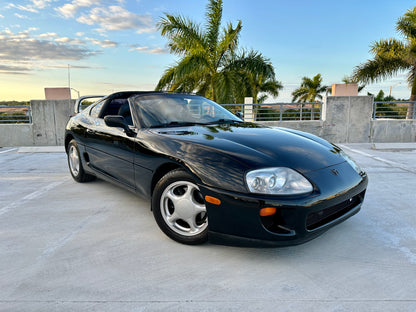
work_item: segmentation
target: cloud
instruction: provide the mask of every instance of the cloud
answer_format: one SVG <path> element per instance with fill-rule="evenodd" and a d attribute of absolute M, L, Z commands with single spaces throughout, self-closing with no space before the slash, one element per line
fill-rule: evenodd
<path fill-rule="evenodd" d="M 70 68 L 73 69 L 103 69 L 103 67 L 99 66 L 90 66 L 74 65 L 70 65 Z M 42 66 L 42 68 L 55 69 L 59 69 L 68 68 L 68 64 L 57 64 L 53 65 L 46 65 Z"/>
<path fill-rule="evenodd" d="M 25 11 L 33 13 L 38 13 L 38 10 L 31 5 L 24 6 L 22 5 L 16 5 L 12 3 L 9 3 L 7 7 L 6 5 L 6 8 L 15 8 L 22 11 Z"/>
<path fill-rule="evenodd" d="M 25 66 L 8 65 L 4 65 L 0 64 L 0 73 L 7 74 L 14 74 L 12 75 L 21 74 L 28 74 L 30 70 L 31 69 Z"/>
<path fill-rule="evenodd" d="M 4 16 L 0 14 L 0 18 L 4 18 Z"/>
<path fill-rule="evenodd" d="M 66 18 L 73 18 L 79 9 L 83 7 L 89 7 L 95 4 L 100 1 L 92 0 L 75 0 L 70 3 L 67 3 L 62 6 L 55 9 L 56 11 Z"/>
<path fill-rule="evenodd" d="M 66 4 L 63 6 L 55 9 L 55 10 L 60 13 L 63 17 L 68 18 L 74 17 L 74 16 L 78 9 L 74 4 Z"/>
<path fill-rule="evenodd" d="M 16 13 L 13 15 L 16 16 L 18 18 L 23 19 L 27 19 L 28 17 L 27 16 Z"/>
<path fill-rule="evenodd" d="M 41 68 L 44 62 L 55 61 L 81 60 L 100 53 L 81 46 L 86 43 L 79 39 L 72 39 L 64 37 L 60 38 L 54 33 L 41 34 L 37 38 L 30 35 L 30 30 L 26 30 L 15 34 L 8 29 L 0 32 L 0 66 L 2 66 L 2 73 L 20 72 L 30 68 Z M 41 38 L 48 38 L 48 36 L 54 40 L 45 40 Z"/>
<path fill-rule="evenodd" d="M 47 32 L 49 33 L 44 33 L 37 36 L 40 38 L 45 39 L 49 39 L 58 37 L 58 34 L 53 32 Z"/>
<path fill-rule="evenodd" d="M 59 37 L 61 38 L 57 38 L 53 41 L 60 43 L 63 43 L 71 45 L 85 45 L 85 41 L 82 40 L 77 38 L 78 39 L 74 39 L 67 37 Z"/>
<path fill-rule="evenodd" d="M 133 13 L 120 6 L 109 6 L 108 8 L 102 7 L 93 7 L 88 14 L 81 15 L 77 20 L 78 22 L 89 25 L 93 25 L 97 24 L 101 27 L 97 30 L 100 32 L 119 30 L 135 29 L 139 33 L 156 31 L 152 17 L 149 15 L 142 15 Z"/>
<path fill-rule="evenodd" d="M 150 48 L 146 46 L 131 45 L 129 51 L 134 51 L 146 53 L 153 54 L 166 54 L 170 52 L 166 49 L 162 48 Z"/>
<path fill-rule="evenodd" d="M 116 42 L 109 40 L 100 40 L 92 38 L 85 37 L 87 38 L 84 38 L 93 44 L 96 45 L 98 45 L 104 48 L 115 47 L 118 45 Z"/>
<path fill-rule="evenodd" d="M 38 9 L 43 9 L 48 6 L 51 1 L 52 3 L 52 0 L 31 0 L 32 4 L 33 2 L 33 7 L 37 8 Z"/>

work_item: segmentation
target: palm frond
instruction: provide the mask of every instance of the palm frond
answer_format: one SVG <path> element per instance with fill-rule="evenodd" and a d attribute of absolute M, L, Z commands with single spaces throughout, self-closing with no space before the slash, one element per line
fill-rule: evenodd
<path fill-rule="evenodd" d="M 403 70 L 408 70 L 411 66 L 408 62 L 401 57 L 396 57 L 392 56 L 388 57 L 383 56 L 379 56 L 374 58 L 374 60 L 368 60 L 365 63 L 361 64 L 354 69 L 353 74 L 354 79 L 355 79 L 366 84 L 371 83 L 378 82 L 384 79 L 390 78 L 395 75 L 399 72 Z"/>
<path fill-rule="evenodd" d="M 207 30 L 206 35 L 207 40 L 210 52 L 212 53 L 216 50 L 218 41 L 220 25 L 221 25 L 222 13 L 222 0 L 210 0 L 207 6 L 206 19 L 207 17 L 206 30 Z"/>
<path fill-rule="evenodd" d="M 415 6 L 412 10 L 408 10 L 404 15 L 404 16 L 399 18 L 396 24 L 396 30 L 407 38 L 410 39 L 415 39 L 416 37 L 416 8 Z"/>
<path fill-rule="evenodd" d="M 273 79 L 274 80 L 268 80 L 261 83 L 259 87 L 259 91 L 264 93 L 268 93 L 273 96 L 276 97 L 279 95 L 279 91 L 284 88 L 283 87 L 281 83 L 282 82 L 277 81 Z"/>
<path fill-rule="evenodd" d="M 407 52 L 407 46 L 402 42 L 393 38 L 389 38 L 391 39 L 385 39 L 373 42 L 370 46 L 370 52 L 376 56 L 382 56 L 386 57 L 397 56 L 401 55 L 402 56 L 406 54 Z"/>
<path fill-rule="evenodd" d="M 185 54 L 190 51 L 194 49 L 202 49 L 206 48 L 206 43 L 203 35 L 200 29 L 200 26 L 194 23 L 189 19 L 182 16 L 175 16 L 167 14 L 166 13 L 166 17 L 160 20 L 157 25 L 161 32 L 161 35 L 166 37 L 170 40 L 169 47 L 171 52 L 177 54 Z"/>
<path fill-rule="evenodd" d="M 307 77 L 302 77 L 302 82 L 300 87 L 292 92 L 292 102 L 314 102 L 318 99 L 321 101 L 322 97 L 321 93 L 325 93 L 328 87 L 321 85 L 322 81 L 321 74 L 316 74 L 312 79 Z"/>
<path fill-rule="evenodd" d="M 266 94 L 262 94 L 259 98 L 258 96 L 258 101 L 257 99 L 258 104 L 262 104 L 263 103 L 267 100 L 268 96 Z"/>
<path fill-rule="evenodd" d="M 155 88 L 156 91 L 167 90 L 169 90 L 170 87 L 174 78 L 175 72 L 175 66 L 172 66 L 167 68 L 162 76 L 159 81 L 156 87 Z"/>
<path fill-rule="evenodd" d="M 243 50 L 242 54 L 232 61 L 228 66 L 230 69 L 239 70 L 244 70 L 252 73 L 258 75 L 262 75 L 266 78 L 274 78 L 275 74 L 274 69 L 269 59 L 264 57 L 261 53 L 252 50 L 247 53 Z"/>
<path fill-rule="evenodd" d="M 238 91 L 237 92 L 235 81 L 238 80 L 237 73 L 230 71 L 223 71 L 216 75 L 215 84 L 217 90 L 222 90 L 217 95 L 216 99 L 218 103 L 223 104 L 231 104 L 235 103 Z"/>
<path fill-rule="evenodd" d="M 241 20 L 240 20 L 235 28 L 233 26 L 230 22 L 227 27 L 223 29 L 223 34 L 222 38 L 218 44 L 217 50 L 218 60 L 218 66 L 220 66 L 223 61 L 223 56 L 227 53 L 231 55 L 234 54 L 238 46 L 238 42 L 240 33 L 242 28 L 242 24 Z"/>
<path fill-rule="evenodd" d="M 308 89 L 305 87 L 300 87 L 292 92 L 292 102 L 306 102 L 308 93 Z"/>

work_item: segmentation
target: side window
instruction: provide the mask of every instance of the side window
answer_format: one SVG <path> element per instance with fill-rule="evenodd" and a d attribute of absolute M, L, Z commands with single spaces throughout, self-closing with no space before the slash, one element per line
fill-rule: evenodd
<path fill-rule="evenodd" d="M 101 113 L 101 117 L 104 118 L 104 116 L 111 115 L 121 115 L 119 112 L 125 103 L 126 104 L 128 108 L 128 103 L 127 99 L 121 98 L 114 98 L 106 105 L 103 112 Z"/>
<path fill-rule="evenodd" d="M 101 110 L 103 106 L 103 105 L 105 102 L 105 100 L 102 101 L 98 103 L 91 109 L 90 114 L 91 117 L 98 118 Z"/>
<path fill-rule="evenodd" d="M 91 109 L 90 116 L 96 118 L 103 118 L 108 115 L 120 115 L 124 117 L 128 125 L 133 125 L 129 104 L 127 99 L 123 98 L 116 98 L 109 101 L 104 100 L 98 103 Z"/>

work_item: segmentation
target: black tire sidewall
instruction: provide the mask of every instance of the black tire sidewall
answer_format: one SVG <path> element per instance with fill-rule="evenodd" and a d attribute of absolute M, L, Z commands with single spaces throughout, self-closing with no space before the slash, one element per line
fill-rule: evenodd
<path fill-rule="evenodd" d="M 152 208 L 154 217 L 159 227 L 167 236 L 176 241 L 184 244 L 193 245 L 201 244 L 207 241 L 208 237 L 208 227 L 202 232 L 196 235 L 192 236 L 185 236 L 175 232 L 167 225 L 161 211 L 162 208 L 160 203 L 162 194 L 166 188 L 173 183 L 179 181 L 187 181 L 196 184 L 192 176 L 182 169 L 177 169 L 172 171 L 171 171 L 161 178 L 156 185 L 152 197 Z"/>
<path fill-rule="evenodd" d="M 68 145 L 68 147 L 67 160 L 70 173 L 74 180 L 81 183 L 93 180 L 95 177 L 85 173 L 84 168 L 83 170 L 81 155 L 77 143 L 73 138 Z M 70 165 L 69 154 L 72 145 L 73 146 L 74 146 L 78 155 L 80 164 L 79 165 L 79 170 L 77 175 L 75 175 L 71 169 Z"/>

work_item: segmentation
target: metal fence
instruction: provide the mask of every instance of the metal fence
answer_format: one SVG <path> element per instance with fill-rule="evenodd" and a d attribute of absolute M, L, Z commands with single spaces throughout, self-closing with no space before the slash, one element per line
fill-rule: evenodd
<path fill-rule="evenodd" d="M 11 124 L 28 123 L 32 123 L 32 117 L 30 105 L 21 105 L 19 106 L 0 106 L 0 123 L 2 124 L 6 124 L 10 123 Z"/>
<path fill-rule="evenodd" d="M 283 121 L 320 120 L 321 118 L 322 102 L 315 102 L 311 103 L 278 103 L 256 104 L 223 104 L 221 105 L 233 113 L 241 112 L 244 116 L 245 107 L 253 111 L 252 116 L 254 121 Z"/>
<path fill-rule="evenodd" d="M 256 104 L 222 104 L 223 107 L 234 113 L 240 112 L 244 114 L 244 107 L 248 108 L 252 108 L 252 116 L 254 121 L 290 121 L 317 120 L 321 120 L 322 102 L 316 102 L 314 103 L 278 103 Z M 416 101 L 395 101 L 391 102 L 381 101 L 375 101 L 373 105 L 373 119 L 416 119 Z M 15 123 L 32 123 L 31 105 L 9 106 L 0 105 L 0 124 Z M 85 106 L 92 104 L 87 102 Z"/>
<path fill-rule="evenodd" d="M 392 119 L 416 119 L 416 101 L 393 101 L 389 102 L 385 101 L 375 101 L 373 107 L 373 119 L 389 118 Z"/>

